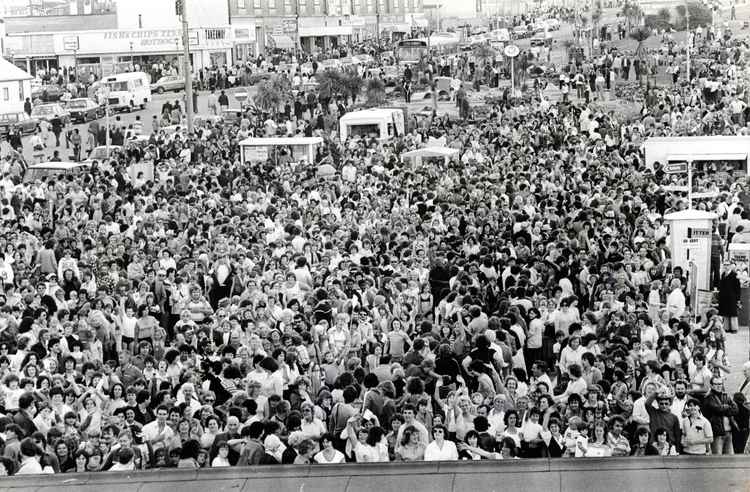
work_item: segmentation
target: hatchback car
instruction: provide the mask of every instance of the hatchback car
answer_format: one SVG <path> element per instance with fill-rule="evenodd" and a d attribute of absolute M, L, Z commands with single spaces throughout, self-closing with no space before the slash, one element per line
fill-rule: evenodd
<path fill-rule="evenodd" d="M 185 89 L 185 82 L 183 77 L 177 76 L 165 76 L 158 79 L 155 83 L 151 85 L 151 93 L 156 92 L 160 94 L 169 91 L 180 91 Z"/>
<path fill-rule="evenodd" d="M 36 118 L 41 121 L 51 122 L 55 117 L 59 118 L 64 126 L 70 123 L 70 115 L 59 103 L 50 103 L 48 104 L 43 104 L 35 106 L 32 110 L 31 116 Z"/>

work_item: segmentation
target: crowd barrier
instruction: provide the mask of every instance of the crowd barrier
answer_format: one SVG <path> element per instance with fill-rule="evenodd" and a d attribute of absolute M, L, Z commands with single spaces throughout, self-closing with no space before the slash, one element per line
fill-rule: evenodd
<path fill-rule="evenodd" d="M 175 468 L 134 472 L 116 472 L 3 477 L 0 481 L 0 491 L 19 492 L 255 492 L 261 491 L 284 492 L 348 492 L 352 491 L 407 492 L 427 490 L 431 492 L 465 492 L 542 491 L 547 492 L 618 491 L 717 491 L 750 491 L 750 456 L 668 457 L 534 460 L 327 465 L 310 466 L 290 465 L 221 468 L 196 470 Z"/>

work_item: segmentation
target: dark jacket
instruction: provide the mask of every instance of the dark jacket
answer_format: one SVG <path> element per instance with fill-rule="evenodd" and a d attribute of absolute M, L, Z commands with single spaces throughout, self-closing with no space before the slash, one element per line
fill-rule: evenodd
<path fill-rule="evenodd" d="M 711 423 L 713 434 L 715 436 L 722 436 L 726 434 L 723 417 L 728 417 L 730 420 L 730 425 L 734 416 L 738 415 L 738 408 L 736 404 L 727 393 L 717 392 L 712 389 L 706 396 L 704 400 L 702 409 L 704 417 Z"/>
<path fill-rule="evenodd" d="M 16 424 L 24 431 L 24 436 L 27 437 L 38 430 L 32 419 L 25 410 L 19 410 L 15 415 L 13 419 L 15 424 Z"/>
<path fill-rule="evenodd" d="M 719 289 L 719 299 L 718 308 L 720 316 L 733 317 L 738 316 L 738 302 L 740 299 L 740 283 L 735 271 L 722 275 L 720 282 Z"/>

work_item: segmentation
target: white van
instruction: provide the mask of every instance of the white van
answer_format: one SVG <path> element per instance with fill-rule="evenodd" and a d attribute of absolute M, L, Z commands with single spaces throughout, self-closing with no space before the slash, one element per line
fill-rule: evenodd
<path fill-rule="evenodd" d="M 346 113 L 340 120 L 340 135 L 342 142 L 346 141 L 350 136 L 374 136 L 380 140 L 387 140 L 394 137 L 404 135 L 405 128 L 403 111 L 395 108 L 374 108 Z"/>
<path fill-rule="evenodd" d="M 110 107 L 116 110 L 126 110 L 131 111 L 138 107 L 144 109 L 152 99 L 150 81 L 150 76 L 143 72 L 128 72 L 106 77 L 103 81 L 106 85 L 108 92 L 107 100 Z"/>

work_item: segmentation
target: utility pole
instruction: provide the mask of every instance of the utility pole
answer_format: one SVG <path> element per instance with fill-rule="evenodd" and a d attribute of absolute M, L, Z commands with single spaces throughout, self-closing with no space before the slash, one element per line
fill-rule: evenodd
<path fill-rule="evenodd" d="M 376 36 L 378 48 L 378 53 L 380 53 L 381 46 L 380 35 L 380 0 L 375 0 L 376 16 Z"/>
<path fill-rule="evenodd" d="M 299 11 L 299 0 L 294 0 L 295 10 L 295 47 L 298 54 L 301 53 L 301 40 L 300 31 L 299 16 L 300 18 Z"/>
<path fill-rule="evenodd" d="M 685 3 L 686 29 L 687 36 L 686 39 L 686 47 L 687 51 L 686 60 L 686 64 L 687 78 L 688 84 L 690 84 L 691 78 L 691 60 L 690 56 L 691 48 L 691 39 L 690 26 L 689 7 L 687 1 Z"/>
<path fill-rule="evenodd" d="M 182 19 L 183 51 L 183 68 L 185 84 L 186 102 L 185 100 L 188 134 L 193 133 L 193 94 L 190 57 L 189 48 L 189 32 L 187 12 L 187 6 L 188 0 L 176 0 L 176 11 L 178 15 L 181 15 Z"/>

